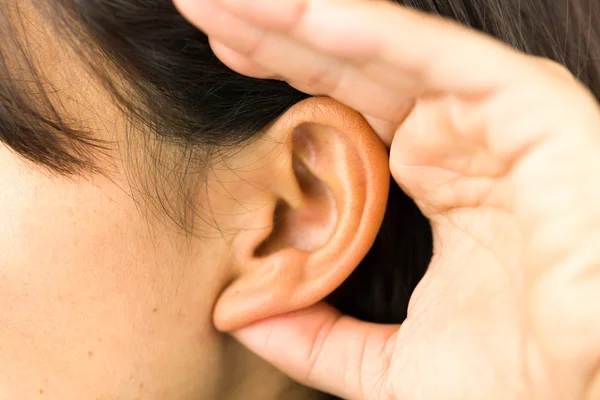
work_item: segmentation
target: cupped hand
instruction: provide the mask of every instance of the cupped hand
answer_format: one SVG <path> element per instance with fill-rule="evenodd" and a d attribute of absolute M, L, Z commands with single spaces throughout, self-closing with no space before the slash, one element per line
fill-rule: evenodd
<path fill-rule="evenodd" d="M 600 399 L 600 184 L 600 115 L 597 100 L 566 69 L 550 61 L 522 54 L 489 37 L 447 21 L 383 1 L 348 0 L 176 0 L 176 5 L 190 21 L 206 32 L 217 55 L 234 70 L 255 77 L 283 79 L 306 93 L 329 96 L 360 111 L 390 148 L 390 170 L 397 183 L 413 198 L 433 225 L 435 258 L 412 297 L 407 320 L 400 326 L 383 326 L 365 323 L 340 315 L 326 304 L 270 319 L 234 333 L 241 342 L 300 382 L 348 399 Z"/>

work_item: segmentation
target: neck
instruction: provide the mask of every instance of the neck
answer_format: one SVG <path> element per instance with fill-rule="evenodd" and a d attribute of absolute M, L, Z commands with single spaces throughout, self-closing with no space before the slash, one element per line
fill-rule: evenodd
<path fill-rule="evenodd" d="M 239 344 L 232 338 L 228 337 L 226 346 L 227 371 L 223 371 L 223 376 L 228 377 L 223 381 L 222 390 L 223 395 L 219 397 L 228 400 L 328 400 L 328 396 L 301 385 L 295 382 Z"/>

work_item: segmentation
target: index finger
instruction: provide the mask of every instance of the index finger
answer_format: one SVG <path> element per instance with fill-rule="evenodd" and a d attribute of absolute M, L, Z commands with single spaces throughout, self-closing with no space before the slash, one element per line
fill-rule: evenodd
<path fill-rule="evenodd" d="M 528 65 L 526 56 L 495 39 L 446 19 L 416 11 L 389 1 L 353 0 L 219 0 L 220 7 L 263 30 L 265 34 L 238 38 L 238 43 L 225 43 L 237 50 L 246 49 L 246 54 L 251 61 L 254 54 L 275 54 L 283 58 L 295 48 L 289 46 L 267 51 L 261 48 L 277 46 L 281 41 L 272 40 L 273 35 L 292 40 L 296 43 L 330 59 L 349 64 L 380 84 L 400 90 L 407 90 L 406 81 L 416 81 L 415 90 L 429 92 L 481 93 L 503 86 L 525 71 L 523 67 Z M 178 6 L 190 20 L 201 20 L 202 16 L 193 13 L 198 0 L 177 0 Z M 298 83 L 297 77 L 284 74 L 284 79 Z M 269 60 L 258 62 L 264 66 Z"/>

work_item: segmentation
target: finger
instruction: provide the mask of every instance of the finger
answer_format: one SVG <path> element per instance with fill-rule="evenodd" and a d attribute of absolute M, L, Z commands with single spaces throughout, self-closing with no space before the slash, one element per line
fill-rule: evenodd
<path fill-rule="evenodd" d="M 399 326 L 369 324 L 342 315 L 326 304 L 319 304 L 310 308 L 264 321 L 233 333 L 234 337 L 251 350 L 282 371 L 301 383 L 346 399 L 362 400 L 378 398 L 378 394 L 385 390 L 387 371 Z"/>
<path fill-rule="evenodd" d="M 231 69 L 252 77 L 263 79 L 271 79 L 275 77 L 275 74 L 270 70 L 258 64 L 220 42 L 216 40 L 210 40 L 211 47 L 213 51 L 221 61 Z"/>
<path fill-rule="evenodd" d="M 313 51 L 351 64 L 364 66 L 364 72 L 372 78 L 395 84 L 398 77 L 402 81 L 416 80 L 429 91 L 459 91 L 469 93 L 487 91 L 501 86 L 521 72 L 527 58 L 497 40 L 461 26 L 456 23 L 409 9 L 387 1 L 303 0 L 271 1 L 220 0 L 230 11 L 266 30 L 284 35 L 306 46 Z M 261 39 L 238 36 L 237 41 L 251 51 L 247 54 L 251 59 L 255 51 L 263 54 L 262 46 L 274 46 L 277 42 L 263 43 Z M 280 57 L 286 57 L 291 54 L 269 50 Z M 179 0 L 191 7 L 191 0 Z"/>
<path fill-rule="evenodd" d="M 224 9 L 217 0 L 197 0 L 191 1 L 181 0 L 179 1 L 175 0 L 174 5 L 195 25 L 213 38 L 217 38 L 219 43 L 227 43 L 239 41 L 240 36 L 251 42 L 258 42 L 264 34 L 264 30 L 233 14 Z"/>
<path fill-rule="evenodd" d="M 363 113 L 364 118 L 377 134 L 382 141 L 389 149 L 391 145 L 398 127 L 398 123 L 393 123 L 388 120 L 374 117 L 370 115 Z M 410 99 L 406 109 L 405 115 L 398 117 L 403 120 L 408 117 L 414 107 L 414 100 L 411 105 Z"/>
<path fill-rule="evenodd" d="M 414 104 L 412 98 L 405 96 L 394 90 L 375 82 L 354 67 L 312 52 L 306 48 L 284 37 L 266 33 L 262 43 L 276 40 L 279 44 L 263 46 L 256 50 L 251 59 L 222 43 L 215 40 L 211 40 L 215 52 L 224 63 L 238 72 L 258 78 L 281 77 L 295 76 L 297 81 L 287 81 L 298 90 L 313 95 L 326 95 L 343 102 L 350 107 L 370 116 L 373 120 L 377 119 L 388 122 L 387 124 L 379 123 L 372 126 L 388 145 L 391 141 L 389 131 L 390 123 L 395 126 L 402 122 Z M 270 52 L 281 48 L 289 49 L 284 52 L 290 56 L 282 57 Z"/>
<path fill-rule="evenodd" d="M 387 92 L 400 91 L 413 93 L 419 91 L 414 80 L 407 80 L 395 70 L 375 64 L 368 65 L 365 69 L 352 67 L 346 62 L 321 53 L 282 34 L 273 33 L 251 24 L 239 17 L 227 15 L 227 11 L 214 0 L 206 0 L 199 2 L 192 0 L 175 0 L 175 4 L 186 17 L 199 28 L 206 32 L 214 41 L 219 43 L 219 50 L 226 46 L 227 53 L 235 52 L 236 63 L 232 63 L 227 60 L 226 64 L 239 73 L 258 78 L 264 77 L 264 73 L 256 73 L 257 68 L 244 68 L 251 63 L 269 71 L 276 70 L 280 76 L 296 87 L 307 93 L 315 95 L 327 95 L 336 98 L 335 90 L 340 82 L 354 82 L 358 79 L 367 82 L 381 93 L 383 87 Z M 375 76 L 384 83 L 378 84 L 371 83 L 369 76 Z M 382 99 L 381 94 L 371 93 L 368 97 L 372 99 Z M 366 98 L 358 93 L 352 92 L 354 97 Z M 373 107 L 375 102 L 369 100 L 367 104 Z M 344 98 L 348 105 L 352 100 Z M 399 96 L 393 92 L 391 98 Z M 378 111 L 383 107 L 375 107 Z"/>

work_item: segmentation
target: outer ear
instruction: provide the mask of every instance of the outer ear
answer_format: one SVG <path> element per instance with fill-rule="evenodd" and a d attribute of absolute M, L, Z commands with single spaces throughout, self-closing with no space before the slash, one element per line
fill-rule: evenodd
<path fill-rule="evenodd" d="M 235 237 L 231 269 L 235 272 L 230 283 L 219 297 L 214 313 L 214 322 L 217 328 L 225 331 L 234 330 L 262 319 L 310 306 L 322 300 L 344 281 L 358 265 L 371 247 L 380 227 L 386 207 L 389 187 L 389 173 L 387 150 L 361 115 L 333 100 L 325 98 L 312 98 L 295 105 L 265 131 L 264 138 L 271 143 L 280 143 L 276 158 L 264 167 L 244 173 L 244 182 L 261 188 L 260 194 L 254 194 L 253 202 L 258 195 L 263 206 L 252 212 L 251 221 Z M 245 149 L 244 154 L 262 154 L 260 147 L 264 140 L 258 140 Z"/>

